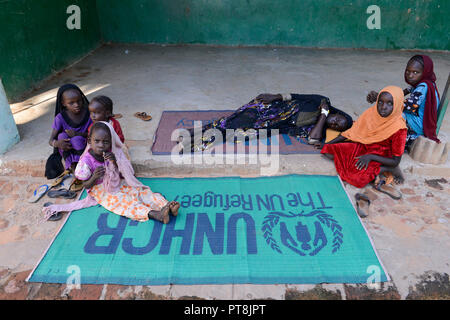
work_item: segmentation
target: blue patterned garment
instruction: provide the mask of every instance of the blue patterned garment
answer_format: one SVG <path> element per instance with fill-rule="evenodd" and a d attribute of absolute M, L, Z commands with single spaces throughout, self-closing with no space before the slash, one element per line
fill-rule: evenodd
<path fill-rule="evenodd" d="M 426 83 L 421 83 L 415 87 L 408 97 L 405 99 L 403 116 L 407 123 L 409 134 L 412 130 L 411 138 L 414 139 L 421 135 L 424 135 L 423 128 L 423 123 L 424 113 L 426 101 L 426 97 L 428 88 Z M 435 89 L 437 104 L 439 106 L 439 98 L 437 93 Z"/>

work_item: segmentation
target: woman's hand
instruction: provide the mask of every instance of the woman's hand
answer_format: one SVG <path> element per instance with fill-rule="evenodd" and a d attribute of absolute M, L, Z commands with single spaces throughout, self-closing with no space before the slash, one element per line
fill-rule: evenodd
<path fill-rule="evenodd" d="M 54 143 L 54 147 L 59 148 L 57 149 L 62 149 L 64 151 L 68 151 L 72 149 L 72 145 L 71 144 L 70 139 L 61 139 L 63 140 L 58 140 Z"/>
<path fill-rule="evenodd" d="M 375 103 L 377 99 L 378 95 L 378 93 L 374 91 L 370 91 L 368 95 L 367 96 L 367 102 L 371 103 Z"/>
<path fill-rule="evenodd" d="M 260 102 L 267 104 L 269 104 L 277 100 L 281 100 L 283 99 L 281 95 L 279 94 L 270 94 L 264 93 L 266 94 L 261 94 L 256 97 L 255 99 Z"/>
<path fill-rule="evenodd" d="M 372 158 L 370 154 L 366 154 L 368 155 L 364 155 L 357 157 L 354 158 L 357 159 L 358 159 L 355 166 L 356 166 L 358 170 L 365 170 L 367 169 L 369 164 L 372 160 Z"/>

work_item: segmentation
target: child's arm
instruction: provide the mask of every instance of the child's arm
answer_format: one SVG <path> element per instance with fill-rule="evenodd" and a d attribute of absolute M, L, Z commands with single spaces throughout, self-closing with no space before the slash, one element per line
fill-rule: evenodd
<path fill-rule="evenodd" d="M 344 141 L 349 142 L 351 141 L 346 141 L 347 139 L 347 138 L 343 136 L 340 133 L 337 137 L 325 144 L 334 144 L 344 142 Z"/>
<path fill-rule="evenodd" d="M 49 145 L 55 148 L 57 148 L 61 149 L 65 151 L 72 149 L 72 146 L 70 142 L 70 139 L 67 139 L 57 140 L 58 130 L 54 129 L 53 129 L 50 136 Z"/>
<path fill-rule="evenodd" d="M 69 137 L 80 136 L 85 137 L 83 138 L 87 138 L 88 134 L 87 132 L 78 132 L 72 129 L 68 130 L 65 130 L 65 131 Z"/>
<path fill-rule="evenodd" d="M 360 170 L 367 169 L 368 166 L 371 161 L 375 161 L 380 163 L 385 166 L 394 168 L 398 166 L 400 162 L 402 157 L 400 156 L 393 156 L 392 158 L 384 157 L 378 155 L 370 154 L 369 154 L 361 156 L 355 158 L 358 159 L 358 160 L 356 164 L 357 169 Z"/>
<path fill-rule="evenodd" d="M 426 85 L 419 85 L 415 90 L 411 92 L 409 97 L 405 99 L 404 104 L 404 111 L 415 115 L 418 116 L 419 107 L 423 104 L 423 102 L 426 98 L 427 89 Z"/>
<path fill-rule="evenodd" d="M 330 141 L 326 143 L 322 142 L 319 142 L 315 144 L 315 148 L 317 149 L 321 149 L 323 148 L 325 144 L 333 144 L 345 142 L 352 142 L 348 140 L 346 140 L 348 139 L 340 134 L 337 137 Z"/>
<path fill-rule="evenodd" d="M 94 171 L 94 172 L 91 177 L 87 180 L 83 181 L 83 187 L 87 189 L 89 189 L 93 187 L 96 183 L 96 181 L 104 176 L 106 170 L 104 166 L 98 166 Z"/>

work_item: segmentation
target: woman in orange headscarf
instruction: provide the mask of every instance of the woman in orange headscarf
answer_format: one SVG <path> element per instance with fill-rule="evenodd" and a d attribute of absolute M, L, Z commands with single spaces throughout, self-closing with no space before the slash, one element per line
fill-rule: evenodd
<path fill-rule="evenodd" d="M 405 147 L 407 132 L 406 123 L 402 116 L 404 96 L 402 88 L 394 86 L 389 86 L 381 90 L 377 97 L 376 103 L 362 114 L 350 129 L 343 132 L 335 139 L 324 145 L 321 153 L 334 160 L 337 172 L 342 179 L 359 188 L 364 187 L 383 172 L 392 172 L 397 182 L 404 182 L 399 165 Z"/>

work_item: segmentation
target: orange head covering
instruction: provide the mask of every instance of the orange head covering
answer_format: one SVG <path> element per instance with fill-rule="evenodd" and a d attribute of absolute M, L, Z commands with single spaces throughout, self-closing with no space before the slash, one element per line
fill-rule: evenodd
<path fill-rule="evenodd" d="M 381 90 L 378 95 L 376 103 L 364 112 L 356 121 L 351 128 L 341 133 L 341 135 L 355 142 L 359 142 L 365 144 L 370 144 L 383 141 L 385 140 L 401 129 L 406 129 L 406 123 L 402 116 L 404 99 L 404 94 L 402 88 L 395 86 L 388 86 Z M 381 92 L 387 92 L 391 94 L 393 98 L 393 112 L 387 117 L 383 117 L 378 113 L 377 106 L 379 97 Z"/>

